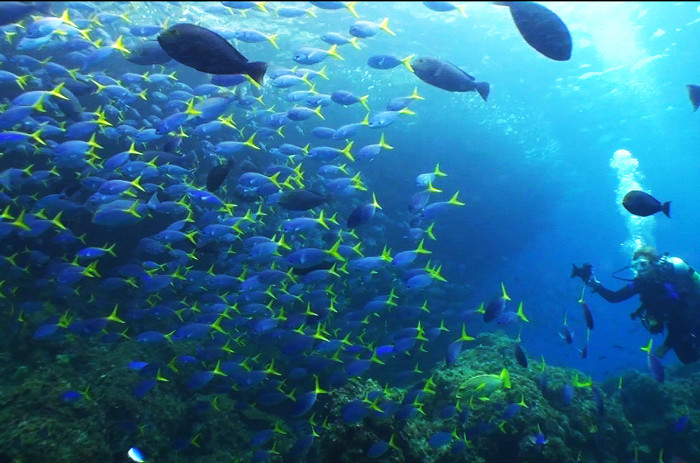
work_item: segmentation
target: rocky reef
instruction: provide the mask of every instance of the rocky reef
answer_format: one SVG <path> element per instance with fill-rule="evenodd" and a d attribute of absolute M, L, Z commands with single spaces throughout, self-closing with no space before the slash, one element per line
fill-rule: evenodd
<path fill-rule="evenodd" d="M 545 364 L 541 359 L 528 359 L 527 367 L 515 360 L 513 339 L 495 334 L 482 334 L 467 344 L 453 365 L 438 364 L 432 372 L 412 372 L 416 380 L 400 386 L 378 378 L 357 377 L 327 391 L 319 391 L 312 409 L 299 417 L 284 410 L 300 396 L 293 394 L 281 397 L 278 404 L 256 402 L 262 395 L 214 386 L 195 392 L 187 389 L 179 375 L 165 375 L 141 398 L 133 393 L 140 377 L 125 366 L 125 359 L 139 358 L 141 346 L 128 341 L 111 344 L 59 341 L 31 346 L 6 341 L 0 369 L 4 379 L 0 386 L 0 462 L 55 461 L 125 461 L 127 449 L 136 445 L 153 461 L 300 461 L 337 463 L 367 461 L 443 463 L 452 462 L 494 463 L 503 461 L 537 463 L 570 462 L 611 463 L 615 462 L 700 461 L 699 432 L 694 424 L 699 422 L 700 390 L 696 386 L 700 373 L 691 367 L 672 372 L 665 384 L 656 383 L 646 372 L 628 371 L 620 378 L 596 385 L 582 372 Z"/>

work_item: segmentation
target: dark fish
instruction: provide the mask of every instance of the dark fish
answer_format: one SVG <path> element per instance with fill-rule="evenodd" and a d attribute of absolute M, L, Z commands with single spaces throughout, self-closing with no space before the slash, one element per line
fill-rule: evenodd
<path fill-rule="evenodd" d="M 221 186 L 234 164 L 234 161 L 230 159 L 227 164 L 216 166 L 210 170 L 207 176 L 206 185 L 207 191 L 213 192 Z"/>
<path fill-rule="evenodd" d="M 252 161 L 246 159 L 246 160 L 242 161 L 239 166 L 242 173 L 249 172 L 254 172 L 261 173 L 262 171 L 259 166 L 258 166 L 254 163 Z"/>
<path fill-rule="evenodd" d="M 463 16 L 465 16 L 463 9 L 463 5 L 458 7 L 451 2 L 445 1 L 424 1 L 423 4 L 428 8 L 434 11 L 439 12 L 448 12 L 453 10 L 458 9 Z"/>
<path fill-rule="evenodd" d="M 567 344 L 572 344 L 573 340 L 573 335 L 566 325 L 560 329 L 560 336 L 564 339 Z"/>
<path fill-rule="evenodd" d="M 581 358 L 583 359 L 587 358 L 588 352 L 588 344 L 586 343 L 580 350 Z"/>
<path fill-rule="evenodd" d="M 369 413 L 371 411 L 367 405 L 362 400 L 355 399 L 349 403 L 343 408 L 342 413 L 342 420 L 347 424 L 356 424 L 361 422 Z"/>
<path fill-rule="evenodd" d="M 665 378 L 664 368 L 660 360 L 657 356 L 653 354 L 649 354 L 647 357 L 647 362 L 649 370 L 653 378 L 659 383 L 663 383 Z"/>
<path fill-rule="evenodd" d="M 201 389 L 209 383 L 213 378 L 215 374 L 211 371 L 199 371 L 192 374 L 189 379 L 187 385 L 188 389 L 193 390 L 197 390 Z"/>
<path fill-rule="evenodd" d="M 487 306 L 483 310 L 483 321 L 488 323 L 498 318 L 505 309 L 506 302 L 511 300 L 506 291 L 505 287 L 503 283 L 501 283 L 502 295 L 490 301 Z"/>
<path fill-rule="evenodd" d="M 77 391 L 71 390 L 67 390 L 69 391 L 64 392 L 61 396 L 62 399 L 67 402 L 74 402 L 82 398 L 83 394 Z"/>
<path fill-rule="evenodd" d="M 57 99 L 56 104 L 66 117 L 75 121 L 80 121 L 83 111 L 83 109 L 77 97 L 67 88 L 63 88 L 60 93 L 68 99 Z"/>
<path fill-rule="evenodd" d="M 548 385 L 548 378 L 546 373 L 542 372 L 539 377 L 538 384 L 538 386 L 541 392 L 544 393 L 547 391 Z"/>
<path fill-rule="evenodd" d="M 146 162 L 151 162 L 152 160 L 155 165 L 160 166 L 168 163 L 178 165 L 182 158 L 182 156 L 174 154 L 170 152 L 157 150 L 148 150 L 143 152 L 142 156 L 142 160 Z"/>
<path fill-rule="evenodd" d="M 310 3 L 320 9 L 333 10 L 341 9 L 346 7 L 351 8 L 343 2 L 339 1 L 310 1 Z"/>
<path fill-rule="evenodd" d="M 574 393 L 575 392 L 574 387 L 570 384 L 568 383 L 563 386 L 562 391 L 562 397 L 566 405 L 570 405 L 573 399 Z"/>
<path fill-rule="evenodd" d="M 196 70 L 212 74 L 246 74 L 261 85 L 268 65 L 264 62 L 250 62 L 224 38 L 211 30 L 190 23 L 180 23 L 169 28 L 158 36 L 158 42 L 168 55 L 177 61 Z"/>
<path fill-rule="evenodd" d="M 438 448 L 449 443 L 452 439 L 452 433 L 444 431 L 440 431 L 433 434 L 428 441 L 428 443 L 431 447 Z"/>
<path fill-rule="evenodd" d="M 522 406 L 520 403 L 511 403 L 504 409 L 502 417 L 504 420 L 508 420 L 514 417 L 520 410 Z"/>
<path fill-rule="evenodd" d="M 355 228 L 369 221 L 374 216 L 377 209 L 381 209 L 381 207 L 378 203 L 374 194 L 373 195 L 373 202 L 359 206 L 353 210 L 348 218 L 347 223 L 347 228 Z"/>
<path fill-rule="evenodd" d="M 647 353 L 647 365 L 650 372 L 653 378 L 659 383 L 663 383 L 665 378 L 664 368 L 658 356 L 653 353 L 652 349 L 653 339 L 650 339 L 647 346 L 640 348 Z"/>
<path fill-rule="evenodd" d="M 86 82 L 79 77 L 75 80 L 71 79 L 63 80 L 61 81 L 65 83 L 64 89 L 68 89 L 77 96 L 80 96 L 93 93 L 97 90 L 97 86 L 92 82 Z"/>
<path fill-rule="evenodd" d="M 681 432 L 685 430 L 686 429 L 689 422 L 689 416 L 688 414 L 684 414 L 676 420 L 673 425 L 673 431 L 676 432 Z"/>
<path fill-rule="evenodd" d="M 156 384 L 158 380 L 150 378 L 149 379 L 143 380 L 136 385 L 133 390 L 134 397 L 140 398 L 144 397 Z"/>
<path fill-rule="evenodd" d="M 557 15 L 547 8 L 535 2 L 494 2 L 495 5 L 508 6 L 514 21 L 521 35 L 529 45 L 548 58 L 559 61 L 566 61 L 570 59 L 572 50 L 572 42 L 570 33 L 566 25 Z"/>
<path fill-rule="evenodd" d="M 505 301 L 502 297 L 498 297 L 490 302 L 486 307 L 483 316 L 483 321 L 487 323 L 492 321 L 498 318 L 503 311 L 505 307 Z"/>
<path fill-rule="evenodd" d="M 586 325 L 589 330 L 593 330 L 594 324 L 592 313 L 588 305 L 584 302 L 580 302 L 582 307 L 586 324 Z"/>
<path fill-rule="evenodd" d="M 447 365 L 453 365 L 455 364 L 460 353 L 462 348 L 462 341 L 463 340 L 459 339 L 449 344 L 448 349 L 447 348 L 446 361 Z"/>
<path fill-rule="evenodd" d="M 427 189 L 416 193 L 411 197 L 408 206 L 408 208 L 411 213 L 415 213 L 420 211 L 429 203 L 431 191 Z"/>
<path fill-rule="evenodd" d="M 381 441 L 374 443 L 368 448 L 366 453 L 369 458 L 378 458 L 385 454 L 390 448 L 390 443 L 385 441 Z"/>
<path fill-rule="evenodd" d="M 603 394 L 601 390 L 597 387 L 593 386 L 592 389 L 593 397 L 596 407 L 596 411 L 598 415 L 602 415 L 605 413 L 604 400 Z"/>
<path fill-rule="evenodd" d="M 162 64 L 171 60 L 170 55 L 164 51 L 157 41 L 146 41 L 130 50 L 132 52 L 127 55 L 126 59 L 132 63 L 144 65 Z"/>
<path fill-rule="evenodd" d="M 540 430 L 534 437 L 535 444 L 540 447 L 546 444 L 548 441 L 542 432 Z"/>
<path fill-rule="evenodd" d="M 298 396 L 292 408 L 292 412 L 294 417 L 299 417 L 303 415 L 309 411 L 315 403 L 317 399 L 318 394 L 317 390 L 313 390 L 305 393 Z"/>
<path fill-rule="evenodd" d="M 18 22 L 36 8 L 33 2 L 8 1 L 0 3 L 0 26 L 4 26 L 9 24 Z"/>
<path fill-rule="evenodd" d="M 369 57 L 367 63 L 370 67 L 383 70 L 392 69 L 401 64 L 402 64 L 412 71 L 412 67 L 410 65 L 412 55 L 406 57 L 402 59 L 397 58 L 392 55 L 381 54 Z"/>
<path fill-rule="evenodd" d="M 700 86 L 692 84 L 687 84 L 689 95 L 690 100 L 693 106 L 693 110 L 696 111 L 700 105 Z"/>
<path fill-rule="evenodd" d="M 645 217 L 652 215 L 660 211 L 664 212 L 665 215 L 670 218 L 670 200 L 662 204 L 662 203 L 647 193 L 640 190 L 632 190 L 625 195 L 622 202 L 625 209 L 631 213 L 638 216 Z"/>
<path fill-rule="evenodd" d="M 514 352 L 515 358 L 519 365 L 520 365 L 525 368 L 529 367 L 528 366 L 528 362 L 527 357 L 521 345 L 517 343 L 514 347 Z"/>
<path fill-rule="evenodd" d="M 164 139 L 166 140 L 163 146 L 163 151 L 172 154 L 176 153 L 178 149 L 182 143 L 183 137 L 177 136 L 169 136 Z"/>
<path fill-rule="evenodd" d="M 484 100 L 488 98 L 490 86 L 487 82 L 477 82 L 475 78 L 451 63 L 434 58 L 428 57 L 420 57 L 410 61 L 410 64 L 416 76 L 425 82 L 436 87 L 449 91 L 458 92 L 477 91 Z"/>
<path fill-rule="evenodd" d="M 347 228 L 355 228 L 367 222 L 374 216 L 376 209 L 372 204 L 366 204 L 356 207 L 358 208 L 354 209 L 348 218 L 347 223 Z"/>
<path fill-rule="evenodd" d="M 331 268 L 335 264 L 332 262 L 322 262 L 312 267 L 304 268 L 296 267 L 292 267 L 293 271 L 291 272 L 295 275 L 303 276 L 313 271 L 318 270 L 326 270 Z"/>
<path fill-rule="evenodd" d="M 321 194 L 313 191 L 302 189 L 289 191 L 282 194 L 278 202 L 279 205 L 286 209 L 296 211 L 305 211 L 321 205 L 327 202 L 327 198 Z"/>
<path fill-rule="evenodd" d="M 567 323 L 567 315 L 566 313 L 564 319 L 564 323 L 560 331 L 560 336 L 564 339 L 567 344 L 572 344 L 573 342 L 573 334 L 570 330 Z"/>

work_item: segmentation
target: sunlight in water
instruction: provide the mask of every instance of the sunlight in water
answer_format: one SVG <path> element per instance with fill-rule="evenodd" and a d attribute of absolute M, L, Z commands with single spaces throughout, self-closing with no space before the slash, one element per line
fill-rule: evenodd
<path fill-rule="evenodd" d="M 645 101 L 652 97 L 648 90 L 656 85 L 650 72 L 651 64 L 664 58 L 664 54 L 651 54 L 643 45 L 644 37 L 640 36 L 641 30 L 637 22 L 646 15 L 645 5 L 631 2 L 599 2 L 594 5 L 574 2 L 572 7 L 578 24 L 572 33 L 577 43 L 590 45 L 594 47 L 602 66 L 587 70 L 579 79 L 603 76 L 607 80 L 619 84 L 619 88 L 634 92 L 638 98 Z M 579 30 L 585 31 L 578 41 Z"/>
<path fill-rule="evenodd" d="M 586 25 L 586 30 L 592 37 L 596 49 L 604 64 L 608 66 L 617 66 L 623 64 L 632 65 L 644 57 L 643 50 L 639 50 L 636 30 L 633 20 L 638 14 L 633 11 L 640 7 L 634 3 L 620 2 L 606 2 L 604 3 L 596 3 L 595 7 L 581 8 L 582 16 L 578 19 Z"/>

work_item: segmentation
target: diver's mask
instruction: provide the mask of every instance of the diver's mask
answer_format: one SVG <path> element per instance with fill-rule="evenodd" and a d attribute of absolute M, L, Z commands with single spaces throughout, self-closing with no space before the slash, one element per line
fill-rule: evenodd
<path fill-rule="evenodd" d="M 643 276 L 648 273 L 652 268 L 652 263 L 645 257 L 640 257 L 636 258 L 638 259 L 633 260 L 630 266 L 631 269 L 634 273 L 635 277 L 639 276 Z"/>

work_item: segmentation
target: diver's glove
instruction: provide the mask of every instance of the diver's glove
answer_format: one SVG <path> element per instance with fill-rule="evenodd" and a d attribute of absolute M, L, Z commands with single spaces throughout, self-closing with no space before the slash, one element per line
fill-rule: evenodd
<path fill-rule="evenodd" d="M 597 292 L 600 287 L 601 289 L 602 285 L 595 276 L 591 274 L 591 275 L 587 281 L 584 281 L 586 285 L 591 288 L 592 292 Z"/>

